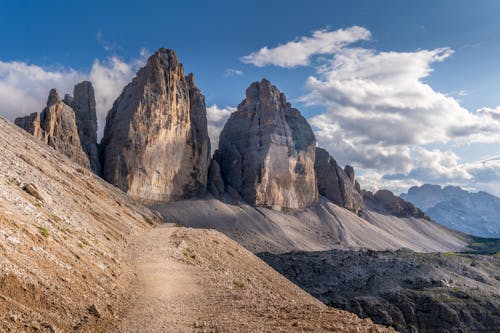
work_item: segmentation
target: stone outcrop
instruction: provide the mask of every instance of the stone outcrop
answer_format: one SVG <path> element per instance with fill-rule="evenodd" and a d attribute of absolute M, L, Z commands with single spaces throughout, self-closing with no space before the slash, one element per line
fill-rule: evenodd
<path fill-rule="evenodd" d="M 316 148 L 315 170 L 316 174 L 319 193 L 338 205 L 347 209 L 357 214 L 361 213 L 363 209 L 363 199 L 360 192 L 359 184 L 356 180 L 354 170 L 351 166 L 346 166 L 344 170 L 340 167 L 332 156 L 325 150 L 321 148 Z"/>
<path fill-rule="evenodd" d="M 392 215 L 399 217 L 412 217 L 429 219 L 423 211 L 416 207 L 411 203 L 405 200 L 398 196 L 394 195 L 391 191 L 387 190 L 379 190 L 374 194 L 369 191 L 363 191 L 363 198 L 365 202 L 370 208 L 381 211 L 386 212 Z"/>
<path fill-rule="evenodd" d="M 136 199 L 146 202 L 159 202 L 187 198 L 206 189 L 207 175 L 209 163 L 210 145 L 207 129 L 206 107 L 204 97 L 194 83 L 193 75 L 185 76 L 183 66 L 179 62 L 174 51 L 162 48 L 149 58 L 145 67 L 139 70 L 136 77 L 125 88 L 114 104 L 107 117 L 101 148 L 101 158 L 104 178 Z"/>
<path fill-rule="evenodd" d="M 246 98 L 231 115 L 220 135 L 219 148 L 214 157 L 220 166 L 227 192 L 236 191 L 244 201 L 252 205 L 271 207 L 275 209 L 300 209 L 315 204 L 318 199 L 314 166 L 316 141 L 310 126 L 297 109 L 293 108 L 287 103 L 285 95 L 267 80 L 252 83 L 246 90 Z"/>
<path fill-rule="evenodd" d="M 73 96 L 65 95 L 64 102 L 72 107 L 75 113 L 76 122 L 80 141 L 83 150 L 88 157 L 91 169 L 97 174 L 99 175 L 101 171 L 99 156 L 99 151 L 97 141 L 97 124 L 96 105 L 94 89 L 90 81 L 84 81 L 74 86 Z"/>
<path fill-rule="evenodd" d="M 47 105 L 40 114 L 34 113 L 27 116 L 15 119 L 15 124 L 22 128 L 31 134 L 36 138 L 44 142 L 50 146 L 61 152 L 79 164 L 87 168 L 90 166 L 88 157 L 82 149 L 77 128 L 75 116 L 73 109 L 62 101 L 59 97 L 56 90 L 52 89 L 49 94 Z"/>

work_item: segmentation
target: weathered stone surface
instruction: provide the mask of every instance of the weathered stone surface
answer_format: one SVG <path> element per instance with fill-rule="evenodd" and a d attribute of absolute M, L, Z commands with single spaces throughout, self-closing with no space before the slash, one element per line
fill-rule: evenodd
<path fill-rule="evenodd" d="M 218 163 L 215 159 L 212 159 L 209 167 L 208 174 L 208 183 L 207 187 L 209 192 L 213 194 L 216 198 L 220 198 L 224 195 L 225 189 L 224 182 L 221 174 L 220 167 Z"/>
<path fill-rule="evenodd" d="M 316 140 L 310 126 L 297 109 L 293 108 L 287 103 L 285 95 L 267 80 L 252 83 L 246 91 L 246 98 L 231 115 L 220 136 L 218 152 L 214 155 L 220 166 L 222 175 L 227 189 L 236 191 L 248 204 L 270 207 L 277 209 L 299 209 L 313 205 L 318 201 L 318 194 L 314 166 Z"/>
<path fill-rule="evenodd" d="M 38 139 L 44 142 L 67 156 L 84 167 L 89 167 L 89 160 L 81 147 L 74 112 L 71 107 L 64 103 L 59 97 L 56 90 L 52 89 L 49 94 L 47 105 L 40 114 L 34 113 L 28 116 L 15 119 L 15 124 L 24 129 L 33 135 Z"/>
<path fill-rule="evenodd" d="M 99 158 L 99 153 L 97 141 L 97 124 L 96 105 L 94 89 L 90 81 L 84 81 L 74 86 L 73 96 L 65 95 L 64 101 L 73 108 L 75 115 L 80 142 L 83 150 L 87 155 L 90 163 L 90 167 L 96 174 L 100 174 L 101 170 Z"/>
<path fill-rule="evenodd" d="M 429 219 L 425 214 L 425 213 L 411 203 L 406 201 L 400 197 L 394 195 L 391 191 L 387 190 L 379 190 L 374 194 L 369 191 L 363 191 L 363 198 L 366 204 L 372 208 L 380 211 L 384 211 L 392 215 L 400 217 L 413 217 Z"/>
<path fill-rule="evenodd" d="M 145 202 L 168 201 L 189 197 L 206 189 L 207 175 L 209 163 L 210 145 L 207 129 L 206 109 L 204 97 L 194 83 L 193 76 L 184 77 L 184 68 L 179 62 L 174 51 L 161 48 L 149 58 L 145 67 L 139 70 L 136 77 L 125 88 L 114 104 L 107 117 L 103 140 L 101 146 L 103 177 L 135 198 Z"/>
<path fill-rule="evenodd" d="M 344 170 L 340 167 L 332 156 L 325 150 L 321 148 L 316 148 L 315 170 L 316 174 L 319 193 L 338 205 L 347 209 L 357 214 L 361 213 L 363 209 L 363 200 L 359 190 L 359 184 L 355 179 L 354 169 L 350 166 L 346 166 Z"/>

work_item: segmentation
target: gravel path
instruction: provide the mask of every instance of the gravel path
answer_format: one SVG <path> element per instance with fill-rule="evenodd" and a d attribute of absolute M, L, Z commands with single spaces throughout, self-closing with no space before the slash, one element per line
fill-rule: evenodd
<path fill-rule="evenodd" d="M 210 230 L 169 227 L 160 227 L 145 233 L 130 246 L 130 263 L 135 269 L 137 276 L 131 303 L 123 318 L 117 323 L 113 332 L 305 332 L 392 332 L 392 330 L 375 325 L 368 320 L 363 320 L 350 313 L 327 307 L 288 281 L 247 250 L 220 233 Z"/>

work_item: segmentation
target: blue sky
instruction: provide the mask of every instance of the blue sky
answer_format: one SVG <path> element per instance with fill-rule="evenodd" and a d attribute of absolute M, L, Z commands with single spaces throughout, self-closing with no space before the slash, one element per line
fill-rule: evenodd
<path fill-rule="evenodd" d="M 499 194 L 500 176 L 500 141 L 494 136 L 498 115 L 495 110 L 500 104 L 500 3 L 492 1 L 367 1 L 192 1 L 188 2 L 146 1 L 0 1 L 0 97 L 5 96 L 0 114 L 10 118 L 29 111 L 39 111 L 50 85 L 56 86 L 61 93 L 70 92 L 74 83 L 81 78 L 92 78 L 101 92 L 100 111 L 103 115 L 115 96 L 151 52 L 162 46 L 176 50 L 187 71 L 195 73 L 196 80 L 215 116 L 214 128 L 223 124 L 224 116 L 244 98 L 244 91 L 250 82 L 266 77 L 276 84 L 313 124 L 319 141 L 342 163 L 354 163 L 367 187 L 388 187 L 398 192 L 408 186 L 426 182 L 461 185 L 472 190 L 482 189 Z M 242 57 L 258 53 L 265 45 L 270 50 L 290 42 L 309 45 L 301 42 L 320 30 L 324 34 L 340 29 L 353 33 L 353 40 L 338 49 L 308 53 L 307 62 L 285 67 L 280 59 L 263 64 L 251 59 L 243 62 Z M 391 106 L 400 105 L 402 112 L 386 112 L 381 96 L 391 100 Z M 376 119 L 356 128 L 357 111 Z M 424 137 L 423 127 L 400 125 L 411 122 L 429 122 L 432 130 Z M 378 134 L 393 130 L 383 122 L 394 124 L 394 138 L 402 137 L 400 143 Z M 405 91 L 394 92 L 405 74 L 414 81 L 405 83 Z M 370 38 L 361 38 L 353 32 L 352 27 L 360 27 Z M 353 84 L 363 95 L 351 97 L 347 92 Z M 377 66 L 378 73 L 366 74 L 366 64 Z M 368 96 L 374 94 L 373 86 L 361 84 L 371 80 L 377 89 L 372 101 Z M 469 125 L 458 129 L 451 117 Z M 276 57 L 295 57 L 286 49 L 285 55 L 276 53 Z M 476 109 L 490 108 L 477 117 Z M 335 99 L 340 97 L 348 99 L 340 104 Z M 439 49 L 441 53 L 433 55 L 425 54 Z M 354 70 L 344 71 L 346 65 L 354 66 Z M 463 109 L 471 113 L 471 117 L 464 116 Z M 351 63 L 352 57 L 359 57 L 356 63 Z M 354 82 L 347 74 L 359 79 Z M 411 101 L 405 92 L 416 99 Z"/>

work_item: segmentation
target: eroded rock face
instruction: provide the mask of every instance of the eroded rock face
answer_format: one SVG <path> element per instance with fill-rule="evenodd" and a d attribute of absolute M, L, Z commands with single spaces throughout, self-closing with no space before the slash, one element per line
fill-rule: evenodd
<path fill-rule="evenodd" d="M 139 71 L 131 83 L 126 86 L 108 114 L 103 138 L 101 146 L 103 177 L 126 192 L 134 198 L 147 202 L 169 201 L 189 197 L 206 189 L 210 149 L 207 127 L 206 110 L 204 97 L 196 86 L 192 75 L 185 77 L 183 66 L 179 62 L 174 51 L 161 48 L 149 58 L 146 66 Z"/>
<path fill-rule="evenodd" d="M 28 116 L 15 119 L 15 124 L 24 129 L 33 135 L 38 139 L 44 142 L 67 156 L 81 165 L 88 168 L 90 165 L 88 157 L 82 149 L 77 128 L 75 116 L 73 109 L 62 101 L 59 97 L 56 90 L 52 89 L 49 94 L 47 105 L 40 114 L 34 113 Z"/>
<path fill-rule="evenodd" d="M 392 215 L 400 217 L 412 217 L 429 219 L 423 211 L 416 207 L 411 203 L 405 200 L 398 196 L 394 195 L 391 191 L 387 190 L 379 190 L 374 194 L 369 191 L 363 191 L 363 197 L 365 201 L 370 207 L 380 211 L 385 211 Z"/>
<path fill-rule="evenodd" d="M 356 182 L 354 170 L 351 166 L 346 166 L 344 170 L 340 167 L 332 156 L 325 150 L 321 148 L 316 148 L 315 170 L 316 174 L 319 193 L 338 205 L 347 209 L 357 214 L 361 213 L 363 209 L 363 200 L 359 188 L 359 183 Z"/>
<path fill-rule="evenodd" d="M 298 209 L 310 206 L 316 203 L 318 199 L 318 194 L 314 169 L 315 151 L 316 140 L 310 126 L 297 109 L 293 108 L 287 103 L 285 95 L 281 92 L 266 79 L 252 83 L 246 91 L 246 98 L 231 115 L 220 136 L 219 148 L 214 157 L 220 166 L 222 176 L 228 192 L 235 191 L 249 204 L 270 207 L 277 209 Z"/>
<path fill-rule="evenodd" d="M 87 155 L 90 163 L 90 167 L 95 173 L 99 175 L 101 171 L 98 146 L 97 141 L 97 126 L 96 105 L 94 89 L 90 81 L 84 81 L 74 86 L 73 96 L 66 95 L 64 99 L 65 103 L 71 106 L 74 110 L 79 137 L 82 148 Z"/>

